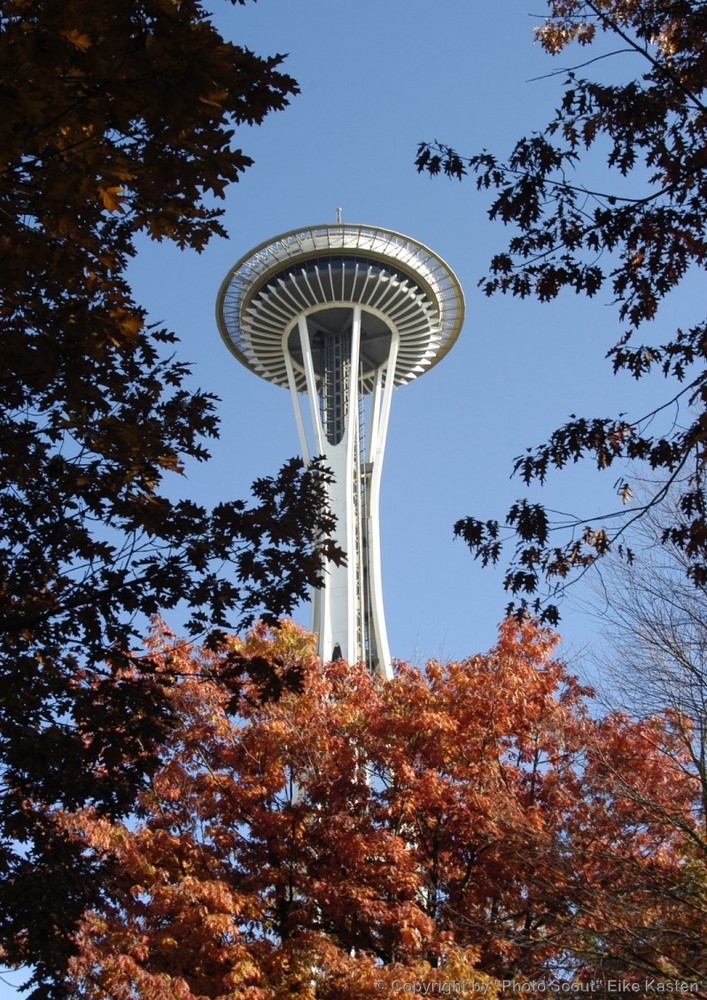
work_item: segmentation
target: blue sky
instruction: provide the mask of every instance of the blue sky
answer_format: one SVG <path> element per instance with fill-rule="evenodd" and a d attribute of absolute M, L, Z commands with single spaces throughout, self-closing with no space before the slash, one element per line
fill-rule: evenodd
<path fill-rule="evenodd" d="M 467 154 L 486 148 L 505 155 L 517 137 L 543 125 L 559 98 L 561 80 L 535 79 L 571 62 L 568 53 L 552 61 L 532 41 L 532 29 L 543 6 L 522 0 L 356 0 L 265 0 L 241 8 L 219 0 L 215 18 L 225 35 L 261 54 L 289 53 L 285 68 L 300 82 L 301 96 L 258 128 L 241 130 L 237 141 L 256 163 L 227 195 L 225 223 L 230 238 L 214 241 L 200 256 L 165 245 L 143 243 L 130 275 L 138 301 L 148 308 L 151 320 L 171 327 L 181 337 L 180 356 L 194 362 L 194 383 L 221 397 L 222 435 L 208 464 L 191 467 L 180 489 L 204 503 L 245 495 L 252 479 L 273 472 L 298 449 L 289 395 L 241 368 L 219 339 L 214 316 L 216 293 L 229 267 L 256 244 L 291 228 L 335 221 L 339 205 L 345 220 L 396 229 L 429 246 L 453 267 L 466 293 L 466 322 L 454 350 L 436 367 L 415 382 L 395 391 L 382 485 L 383 582 L 391 652 L 400 659 L 457 658 L 490 647 L 506 601 L 499 574 L 480 569 L 452 532 L 453 521 L 465 515 L 500 516 L 524 489 L 509 477 L 513 456 L 543 439 L 571 413 L 639 415 L 663 397 L 664 386 L 612 377 L 603 355 L 621 332 L 607 291 L 591 302 L 568 295 L 549 305 L 483 296 L 475 285 L 492 253 L 503 246 L 504 230 L 485 218 L 486 201 L 473 185 L 417 175 L 413 163 L 418 141 L 438 138 Z M 616 470 L 599 477 L 579 467 L 551 477 L 541 496 L 553 509 L 587 516 L 614 507 Z M 577 594 L 565 607 L 562 630 L 569 659 L 594 640 L 595 624 Z M 672 302 L 669 328 L 688 318 L 698 292 L 689 289 Z M 13 985 L 0 985 L 0 1000 L 18 997 Z"/>
<path fill-rule="evenodd" d="M 241 368 L 221 343 L 213 317 L 216 292 L 229 267 L 256 244 L 291 228 L 335 221 L 339 205 L 345 220 L 396 229 L 428 245 L 453 267 L 466 291 L 467 319 L 455 348 L 440 365 L 395 394 L 383 476 L 382 501 L 383 580 L 391 651 L 401 659 L 464 655 L 490 646 L 506 600 L 497 575 L 480 569 L 452 532 L 453 521 L 465 515 L 499 516 L 522 491 L 521 483 L 509 480 L 512 458 L 544 437 L 572 413 L 641 412 L 657 390 L 624 377 L 612 378 L 604 353 L 620 332 L 606 293 L 591 303 L 570 294 L 547 306 L 499 297 L 487 300 L 475 286 L 492 252 L 502 246 L 506 233 L 485 218 L 486 201 L 470 181 L 463 183 L 417 175 L 413 163 L 418 141 L 438 138 L 469 154 L 483 147 L 505 154 L 518 136 L 544 124 L 560 94 L 559 80 L 532 80 L 563 64 L 547 57 L 531 38 L 535 19 L 521 0 L 451 0 L 435 5 L 415 0 L 334 4 L 320 0 L 265 0 L 246 7 L 217 6 L 217 20 L 225 34 L 261 53 L 289 53 L 285 68 L 299 81 L 302 95 L 260 127 L 241 131 L 238 141 L 256 162 L 225 200 L 229 239 L 214 241 L 201 256 L 158 244 L 145 244 L 132 269 L 133 286 L 155 321 L 164 321 L 182 337 L 181 354 L 195 363 L 195 382 L 221 397 L 222 436 L 210 464 L 189 469 L 188 493 L 205 501 L 243 495 L 253 478 L 273 471 L 298 448 L 289 395 Z M 552 508 L 582 515 L 614 505 L 614 473 L 598 478 L 580 468 L 552 478 L 543 495 Z M 572 648 L 586 640 L 587 622 L 568 608 L 562 627 Z"/>

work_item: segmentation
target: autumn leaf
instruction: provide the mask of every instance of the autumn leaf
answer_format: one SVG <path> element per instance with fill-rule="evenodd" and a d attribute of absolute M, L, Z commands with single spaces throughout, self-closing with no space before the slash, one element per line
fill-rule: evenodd
<path fill-rule="evenodd" d="M 109 212 L 122 213 L 125 211 L 123 204 L 124 200 L 122 187 L 114 186 L 107 187 L 103 186 L 98 186 L 98 192 L 101 200 L 104 206 Z"/>
<path fill-rule="evenodd" d="M 81 33 L 78 29 L 73 28 L 61 31 L 62 36 L 72 43 L 77 48 L 81 51 L 85 51 L 91 47 L 91 40 L 89 36 Z"/>

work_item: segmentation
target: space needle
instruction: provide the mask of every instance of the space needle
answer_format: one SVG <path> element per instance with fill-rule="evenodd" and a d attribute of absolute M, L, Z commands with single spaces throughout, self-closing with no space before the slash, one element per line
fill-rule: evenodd
<path fill-rule="evenodd" d="M 345 566 L 328 565 L 323 586 L 312 594 L 312 629 L 318 634 L 320 655 L 325 661 L 342 657 L 352 663 L 362 662 L 386 679 L 392 674 L 383 603 L 380 549 L 379 504 L 382 464 L 394 387 L 410 382 L 440 361 L 455 343 L 464 317 L 463 291 L 453 272 L 438 255 L 413 239 L 385 228 L 339 223 L 289 231 L 257 246 L 233 266 L 222 283 L 217 302 L 217 319 L 224 342 L 240 362 L 260 377 L 290 390 L 303 460 L 321 455 L 335 477 L 327 496 L 336 520 L 335 542 L 347 553 Z"/>

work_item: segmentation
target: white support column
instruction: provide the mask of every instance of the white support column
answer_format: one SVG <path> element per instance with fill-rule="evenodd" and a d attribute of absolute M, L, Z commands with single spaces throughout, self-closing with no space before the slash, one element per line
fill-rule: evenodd
<path fill-rule="evenodd" d="M 359 367 L 361 336 L 361 308 L 355 305 L 352 311 L 352 323 L 346 429 L 346 482 L 348 514 L 347 536 L 348 570 L 348 614 L 349 658 L 353 663 L 364 659 L 363 637 L 358 625 L 362 610 L 360 606 L 362 565 L 358 555 L 359 549 L 358 538 L 361 513 L 360 506 L 360 471 L 357 446 L 360 434 L 359 417 Z"/>
<path fill-rule="evenodd" d="M 310 405 L 310 410 L 316 454 L 323 455 L 326 451 L 325 437 L 318 404 L 319 394 L 314 371 L 310 340 L 306 316 L 301 316 L 298 321 L 298 327 L 304 367 L 307 384 L 307 393 Z"/>
<path fill-rule="evenodd" d="M 379 503 L 383 460 L 393 392 L 395 383 L 395 374 L 399 345 L 399 335 L 394 331 L 384 375 L 380 369 L 382 383 L 377 379 L 374 388 L 373 408 L 376 416 L 375 422 L 371 421 L 369 445 L 370 478 L 368 482 L 366 528 L 368 543 L 369 588 L 371 639 L 377 651 L 379 673 L 388 680 L 392 675 L 390 653 L 385 625 L 381 565 Z"/>
<path fill-rule="evenodd" d="M 308 465 L 311 461 L 308 438 L 302 414 L 301 400 L 297 388 L 291 357 L 285 344 L 284 352 L 284 357 L 289 389 L 294 411 L 302 459 Z"/>
<path fill-rule="evenodd" d="M 300 316 L 298 320 L 298 328 L 307 388 L 313 437 L 312 449 L 316 455 L 326 457 L 327 453 L 326 442 L 319 407 L 319 392 L 314 371 L 310 340 L 306 316 Z M 330 580 L 323 587 L 313 591 L 311 622 L 312 631 L 318 635 L 319 643 L 319 653 L 322 659 L 328 659 L 331 654 L 332 645 L 331 620 L 331 606 L 332 600 Z M 325 575 L 330 576 L 332 572 L 340 568 L 329 565 L 324 568 Z M 334 539 L 341 545 L 337 531 Z"/>
<path fill-rule="evenodd" d="M 393 332 L 389 356 L 384 371 L 379 369 L 379 374 L 383 371 L 383 387 L 378 408 L 378 418 L 375 425 L 372 429 L 372 438 L 370 444 L 370 460 L 378 470 L 378 479 L 380 483 L 380 469 L 385 447 L 394 386 L 394 378 L 399 346 L 399 336 Z"/>
<path fill-rule="evenodd" d="M 371 408 L 369 422 L 369 429 L 366 454 L 366 462 L 371 463 L 372 447 L 375 437 L 374 428 L 376 428 L 380 420 L 380 411 L 382 394 L 384 367 L 379 367 L 375 374 L 372 393 Z"/>

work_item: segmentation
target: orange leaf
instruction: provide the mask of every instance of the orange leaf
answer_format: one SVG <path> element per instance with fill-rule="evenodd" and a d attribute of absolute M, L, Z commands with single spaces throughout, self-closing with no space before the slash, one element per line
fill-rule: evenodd
<path fill-rule="evenodd" d="M 98 192 L 105 208 L 110 212 L 121 213 L 124 211 L 122 204 L 123 199 L 120 197 L 123 189 L 118 186 L 109 186 L 111 187 L 98 186 Z"/>

